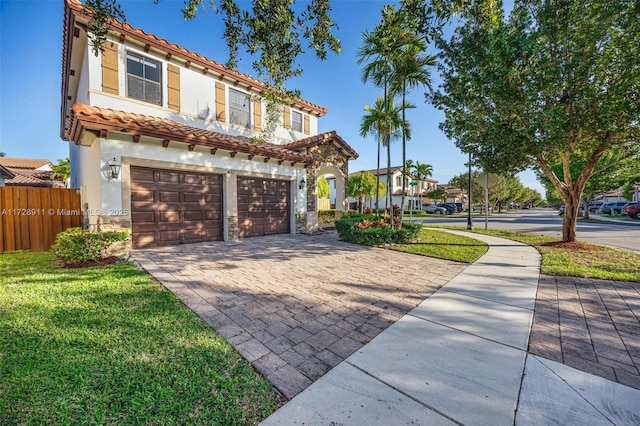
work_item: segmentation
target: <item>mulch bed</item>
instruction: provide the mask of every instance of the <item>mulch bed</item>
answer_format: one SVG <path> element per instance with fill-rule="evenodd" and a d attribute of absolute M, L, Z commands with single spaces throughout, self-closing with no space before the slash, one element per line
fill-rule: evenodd
<path fill-rule="evenodd" d="M 552 242 L 546 242 L 535 244 L 538 246 L 544 246 L 574 251 L 582 250 L 583 251 L 601 251 L 606 248 L 594 245 L 575 241 L 571 242 L 554 241 Z"/>

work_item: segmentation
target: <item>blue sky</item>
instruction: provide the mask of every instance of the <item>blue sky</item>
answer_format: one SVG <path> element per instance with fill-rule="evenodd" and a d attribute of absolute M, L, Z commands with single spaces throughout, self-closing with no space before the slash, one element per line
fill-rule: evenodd
<path fill-rule="evenodd" d="M 44 1 L 26 0 L 0 0 L 0 150 L 13 157 L 47 158 L 53 161 L 68 156 L 68 144 L 59 138 L 59 123 L 63 2 L 59 0 Z M 361 44 L 361 35 L 364 30 L 372 30 L 379 21 L 380 11 L 387 1 L 367 0 L 332 0 L 333 16 L 339 27 L 336 33 L 342 44 L 342 52 L 339 56 L 331 55 L 324 61 L 317 60 L 311 51 L 299 59 L 305 74 L 291 81 L 288 87 L 301 89 L 303 99 L 328 107 L 328 114 L 319 120 L 320 132 L 336 130 L 361 156 L 350 163 L 350 171 L 376 168 L 376 142 L 374 138 L 363 139 L 359 135 L 360 120 L 364 113 L 364 105 L 372 105 L 381 90 L 359 80 L 361 68 L 356 62 L 356 52 Z M 220 37 L 222 21 L 215 13 L 200 14 L 195 20 L 185 22 L 181 14 L 183 0 L 161 0 L 158 6 L 150 0 L 120 0 L 129 23 L 223 64 L 227 58 L 226 45 Z M 418 107 L 408 111 L 407 117 L 412 123 L 413 139 L 407 143 L 407 158 L 431 164 L 434 170 L 433 178 L 445 183 L 453 176 L 463 172 L 466 156 L 437 128 L 444 115 L 424 102 L 424 90 L 416 89 L 409 98 Z M 531 171 L 520 175 L 523 184 L 544 193 Z M 392 165 L 401 165 L 401 145 L 399 141 L 392 144 Z M 250 58 L 244 54 L 238 70 L 254 76 Z M 433 69 L 434 86 L 439 83 L 437 72 Z"/>

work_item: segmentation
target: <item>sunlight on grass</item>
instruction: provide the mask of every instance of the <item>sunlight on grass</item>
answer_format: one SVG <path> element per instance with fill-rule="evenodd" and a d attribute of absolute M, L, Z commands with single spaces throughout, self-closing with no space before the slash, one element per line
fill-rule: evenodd
<path fill-rule="evenodd" d="M 496 230 L 474 230 L 474 232 L 515 240 L 535 247 L 542 255 L 541 273 L 547 275 L 570 276 L 575 277 L 604 279 L 618 281 L 640 282 L 640 255 L 629 251 L 621 250 L 589 243 L 581 242 L 570 248 L 562 246 L 542 245 L 562 241 L 557 238 L 538 235 Z M 459 227 L 455 229 L 464 229 Z"/>
<path fill-rule="evenodd" d="M 419 240 L 405 245 L 400 245 L 392 247 L 394 250 L 453 261 L 468 263 L 473 263 L 487 251 L 488 247 L 485 243 L 475 239 L 445 232 L 423 229 L 420 235 Z"/>
<path fill-rule="evenodd" d="M 256 424 L 276 408 L 276 398 L 270 385 L 222 338 L 172 294 L 151 280 L 150 276 L 129 264 L 119 264 L 103 267 L 72 269 L 60 269 L 50 253 L 12 253 L 0 255 L 0 388 L 0 424 L 77 424 L 100 423 L 139 424 Z"/>

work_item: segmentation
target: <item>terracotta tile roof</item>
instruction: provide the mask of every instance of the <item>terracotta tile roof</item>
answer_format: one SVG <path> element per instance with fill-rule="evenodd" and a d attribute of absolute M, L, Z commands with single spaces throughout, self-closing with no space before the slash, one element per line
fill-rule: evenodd
<path fill-rule="evenodd" d="M 5 186 L 18 186 L 41 187 L 64 187 L 64 182 L 60 180 L 55 180 L 51 179 L 52 171 L 44 171 L 22 168 L 7 168 L 13 175 L 13 177 L 5 180 Z"/>
<path fill-rule="evenodd" d="M 111 109 L 90 106 L 78 103 L 72 107 L 70 125 L 67 138 L 78 143 L 82 129 L 114 131 L 131 135 L 146 136 L 155 138 L 228 151 L 287 161 L 294 163 L 311 164 L 313 160 L 312 156 L 293 151 L 285 147 L 269 144 L 256 144 L 251 138 L 244 136 L 234 136 L 181 124 L 171 120 L 150 116 L 125 112 Z"/>
<path fill-rule="evenodd" d="M 300 150 L 305 149 L 325 143 L 336 143 L 347 155 L 353 159 L 358 158 L 358 153 L 335 132 L 337 131 L 331 131 L 302 139 L 283 145 L 282 148 L 293 150 Z"/>
<path fill-rule="evenodd" d="M 0 157 L 0 166 L 11 168 L 26 169 L 36 169 L 45 165 L 52 165 L 51 161 L 44 159 L 30 159 L 26 158 L 4 157 Z"/>
<path fill-rule="evenodd" d="M 112 31 L 161 51 L 169 55 L 202 68 L 227 79 L 235 84 L 242 84 L 260 93 L 266 86 L 264 83 L 246 74 L 232 70 L 210 59 L 149 33 L 134 27 L 127 23 L 113 22 L 111 26 Z M 61 136 L 64 136 L 64 118 L 68 111 L 68 98 L 69 64 L 71 60 L 71 51 L 74 27 L 77 20 L 88 22 L 88 16 L 85 12 L 84 5 L 78 0 L 65 0 L 62 63 L 62 75 Z M 298 98 L 292 103 L 297 107 L 319 116 L 327 114 L 327 108 Z"/>

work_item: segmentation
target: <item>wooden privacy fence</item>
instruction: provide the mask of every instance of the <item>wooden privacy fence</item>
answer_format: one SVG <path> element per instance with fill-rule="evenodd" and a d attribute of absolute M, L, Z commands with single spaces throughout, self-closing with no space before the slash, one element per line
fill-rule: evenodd
<path fill-rule="evenodd" d="M 47 251 L 53 244 L 58 233 L 70 227 L 81 227 L 83 222 L 80 197 L 78 190 L 57 188 L 13 187 L 0 187 L 0 252 L 20 250 Z"/>

